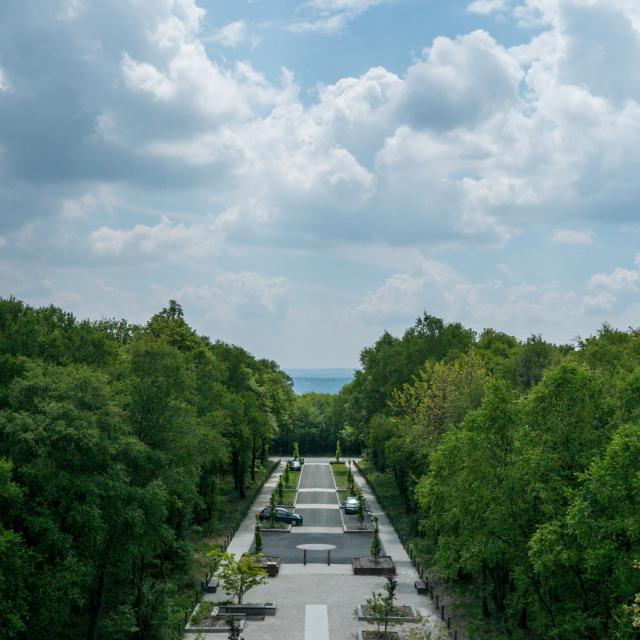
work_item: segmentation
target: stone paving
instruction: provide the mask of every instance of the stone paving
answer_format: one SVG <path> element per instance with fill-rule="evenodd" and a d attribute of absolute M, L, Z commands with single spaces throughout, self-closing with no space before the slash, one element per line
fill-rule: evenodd
<path fill-rule="evenodd" d="M 357 620 L 355 613 L 356 605 L 365 603 L 373 591 L 381 591 L 384 584 L 383 577 L 353 576 L 350 560 L 353 556 L 367 555 L 371 537 L 368 533 L 342 533 L 341 511 L 333 506 L 337 500 L 333 478 L 327 459 L 314 458 L 305 460 L 297 503 L 312 504 L 314 508 L 296 510 L 304 513 L 304 526 L 293 528 L 291 533 L 265 534 L 265 554 L 278 550 L 282 563 L 279 576 L 250 591 L 245 600 L 249 602 L 272 602 L 278 606 L 277 616 L 247 622 L 243 636 L 248 640 L 354 640 L 358 630 L 373 627 Z M 442 632 L 442 627 L 428 597 L 417 595 L 413 585 L 418 576 L 392 527 L 357 469 L 352 468 L 354 475 L 361 487 L 373 514 L 379 516 L 380 534 L 385 553 L 392 556 L 396 566 L 398 603 L 415 606 L 424 617 L 425 624 L 435 631 Z M 278 470 L 268 482 L 230 545 L 230 550 L 237 555 L 249 550 L 252 545 L 255 513 L 267 504 L 279 475 Z M 308 543 L 335 544 L 331 566 L 326 566 L 326 552 L 308 552 L 308 565 L 302 565 L 302 552 L 295 546 Z M 206 599 L 215 601 L 229 598 L 225 593 L 207 594 Z M 307 526 L 319 522 L 331 522 L 332 526 Z M 323 494 L 333 498 L 324 503 Z M 340 527 L 336 526 L 334 516 L 338 516 Z M 408 624 L 394 630 L 407 630 Z M 305 618 L 307 614 L 313 618 L 313 623 Z M 325 622 L 328 626 L 328 637 L 325 631 Z"/>

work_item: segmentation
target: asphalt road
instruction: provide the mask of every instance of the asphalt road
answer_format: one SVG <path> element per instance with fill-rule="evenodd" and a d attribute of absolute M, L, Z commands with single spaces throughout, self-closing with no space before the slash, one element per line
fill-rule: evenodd
<path fill-rule="evenodd" d="M 303 559 L 302 551 L 296 548 L 299 544 L 318 543 L 335 545 L 336 549 L 332 553 L 332 562 L 336 564 L 350 564 L 353 557 L 369 555 L 372 533 L 340 533 L 342 526 L 341 510 L 338 506 L 338 501 L 332 474 L 329 464 L 304 464 L 299 488 L 310 490 L 298 493 L 297 504 L 295 511 L 305 519 L 302 527 L 296 527 L 295 533 L 263 533 L 264 545 L 264 553 L 268 555 L 279 556 L 282 563 L 301 563 Z M 307 562 L 318 563 L 326 562 L 326 552 L 309 552 Z M 351 524 L 357 523 L 357 516 L 346 516 L 345 520 Z M 305 528 L 330 529 L 325 532 L 318 531 L 306 533 Z M 321 491 L 317 489 L 330 489 L 334 491 Z M 304 509 L 305 504 L 314 506 Z"/>
<path fill-rule="evenodd" d="M 332 473 L 328 464 L 304 464 L 300 484 L 300 488 L 306 488 L 335 489 Z"/>
<path fill-rule="evenodd" d="M 371 542 L 371 534 L 367 533 L 347 534 L 342 533 L 328 534 L 312 534 L 296 533 L 296 535 L 264 532 L 263 536 L 264 546 L 264 554 L 268 556 L 280 556 L 281 563 L 296 564 L 301 564 L 303 560 L 303 552 L 295 545 L 315 543 L 331 544 L 337 546 L 331 553 L 331 562 L 337 564 L 350 564 L 353 557 L 368 556 Z M 307 563 L 326 563 L 327 557 L 327 552 L 307 552 Z"/>
<path fill-rule="evenodd" d="M 337 503 L 336 492 L 310 491 L 298 492 L 297 501 L 298 504 L 321 504 L 336 505 Z"/>
<path fill-rule="evenodd" d="M 302 527 L 303 530 L 305 526 L 322 527 L 342 527 L 342 522 L 340 516 L 340 511 L 337 509 L 311 509 L 297 508 L 296 506 L 295 512 L 304 518 L 304 523 Z"/>

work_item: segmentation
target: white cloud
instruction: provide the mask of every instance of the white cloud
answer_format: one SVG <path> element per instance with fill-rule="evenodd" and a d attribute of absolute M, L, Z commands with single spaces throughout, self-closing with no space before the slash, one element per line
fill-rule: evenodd
<path fill-rule="evenodd" d="M 579 245 L 588 245 L 593 243 L 593 232 L 587 230 L 565 229 L 555 229 L 552 234 L 551 241 L 558 244 Z"/>
<path fill-rule="evenodd" d="M 217 30 L 209 39 L 212 42 L 220 44 L 225 47 L 234 48 L 238 46 L 246 40 L 247 36 L 247 26 L 245 21 L 241 20 L 232 22 Z"/>
<path fill-rule="evenodd" d="M 594 289 L 600 288 L 611 291 L 619 291 L 636 292 L 640 290 L 640 271 L 638 268 L 631 270 L 621 267 L 617 267 L 612 273 L 599 273 L 592 276 L 589 280 L 588 284 L 589 288 Z M 636 264 L 640 264 L 640 256 L 636 260 Z"/>
<path fill-rule="evenodd" d="M 4 72 L 2 68 L 0 68 L 0 91 L 9 91 L 11 87 L 11 86 L 5 72 Z"/>
<path fill-rule="evenodd" d="M 204 310 L 207 317 L 220 321 L 247 320 L 242 316 L 249 315 L 280 317 L 286 313 L 290 286 L 287 278 L 281 277 L 270 278 L 254 272 L 245 271 L 241 272 L 225 272 L 216 276 L 211 284 L 194 286 L 190 285 L 176 289 L 169 289 L 159 286 L 155 286 L 159 301 L 171 298 L 190 303 Z"/>
<path fill-rule="evenodd" d="M 451 266 L 441 261 L 419 258 L 409 272 L 394 274 L 387 278 L 381 286 L 365 296 L 357 310 L 363 320 L 370 323 L 397 326 L 405 326 L 425 310 L 442 318 L 453 318 L 477 329 L 488 326 L 506 328 L 523 337 L 539 328 L 555 324 L 565 330 L 569 330 L 567 318 L 571 316 L 569 310 L 576 312 L 579 306 L 575 293 L 571 291 L 562 291 L 556 283 L 537 285 L 524 281 L 504 280 L 500 278 L 489 278 L 474 282 L 463 276 Z"/>
<path fill-rule="evenodd" d="M 476 0 L 465 7 L 467 12 L 483 15 L 489 15 L 497 12 L 504 11 L 507 7 L 507 0 Z"/>
<path fill-rule="evenodd" d="M 315 32 L 315 33 L 334 34 L 343 31 L 349 23 L 373 7 L 396 1 L 394 0 L 308 0 L 300 5 L 300 11 L 306 15 L 305 19 L 295 22 L 288 27 L 289 31 L 296 33 Z"/>
<path fill-rule="evenodd" d="M 168 260 L 178 260 L 187 256 L 198 256 L 211 255 L 218 250 L 224 237 L 224 216 L 202 223 L 176 223 L 164 216 L 158 225 L 151 226 L 139 224 L 130 229 L 113 229 L 103 225 L 90 235 L 90 245 L 97 254 L 119 256 L 124 254 L 129 255 L 149 256 L 155 259 Z"/>

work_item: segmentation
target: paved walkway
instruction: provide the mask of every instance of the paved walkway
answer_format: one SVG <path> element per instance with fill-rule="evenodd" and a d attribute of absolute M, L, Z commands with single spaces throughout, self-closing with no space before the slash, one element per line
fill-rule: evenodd
<path fill-rule="evenodd" d="M 307 527 L 307 514 L 305 514 L 305 524 L 289 534 L 265 534 L 265 544 L 268 536 L 276 537 L 277 545 L 282 547 L 282 564 L 279 576 L 250 591 L 245 600 L 249 602 L 274 602 L 278 607 L 277 615 L 261 621 L 249 621 L 243 633 L 245 640 L 317 640 L 355 640 L 357 630 L 373 627 L 356 619 L 355 609 L 358 604 L 364 604 L 374 591 L 381 591 L 385 583 L 382 577 L 353 575 L 349 558 L 359 555 L 368 555 L 370 534 L 346 534 L 334 527 Z M 398 538 L 365 481 L 356 469 L 352 469 L 363 491 L 373 513 L 379 517 L 381 539 L 386 554 L 392 556 L 398 572 L 398 603 L 412 605 L 420 611 L 429 627 L 442 632 L 442 627 L 429 599 L 416 593 L 413 584 L 418 577 Z M 335 488 L 328 459 L 307 459 L 303 468 L 300 487 L 311 492 L 302 491 L 298 498 L 299 503 L 305 494 L 317 496 Z M 278 473 L 274 473 L 229 547 L 236 555 L 248 550 L 252 544 L 255 513 L 268 503 L 269 495 L 277 483 Z M 332 552 L 332 566 L 326 566 L 326 554 L 319 554 L 317 559 L 310 554 L 307 566 L 302 565 L 302 552 L 295 546 L 307 542 L 336 544 L 336 550 Z M 339 512 L 331 504 L 318 501 L 307 513 Z M 206 595 L 207 600 L 222 600 L 229 597 L 223 593 Z M 319 635 L 312 635 L 317 628 Z M 396 630 L 406 629 L 408 624 Z"/>

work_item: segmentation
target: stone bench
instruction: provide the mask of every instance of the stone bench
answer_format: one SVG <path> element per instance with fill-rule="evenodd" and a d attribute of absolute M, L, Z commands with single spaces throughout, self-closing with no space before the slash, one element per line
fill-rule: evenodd
<path fill-rule="evenodd" d="M 415 581 L 414 586 L 417 591 L 418 594 L 425 595 L 428 593 L 428 588 L 427 586 L 423 580 L 417 580 L 419 581 Z"/>

